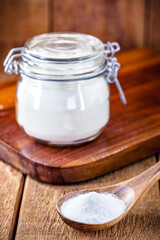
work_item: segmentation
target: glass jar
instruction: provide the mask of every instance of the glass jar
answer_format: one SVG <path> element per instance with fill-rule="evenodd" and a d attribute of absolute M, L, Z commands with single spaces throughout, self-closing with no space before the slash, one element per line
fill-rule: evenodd
<path fill-rule="evenodd" d="M 8 55 L 4 63 L 6 73 L 19 73 L 20 77 L 17 85 L 16 100 L 16 117 L 18 124 L 22 127 L 26 134 L 44 143 L 63 146 L 79 144 L 93 140 L 99 135 L 109 121 L 109 89 L 108 82 L 115 82 L 117 86 L 124 104 L 126 103 L 125 97 L 117 78 L 117 73 L 119 66 L 114 55 L 119 49 L 118 43 L 110 43 L 104 44 L 98 39 L 90 35 L 75 33 L 48 33 L 36 36 L 28 40 L 23 48 L 12 49 Z"/>

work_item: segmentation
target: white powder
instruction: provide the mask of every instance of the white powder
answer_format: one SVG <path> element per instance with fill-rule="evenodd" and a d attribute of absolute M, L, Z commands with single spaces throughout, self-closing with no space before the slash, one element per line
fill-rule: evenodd
<path fill-rule="evenodd" d="M 17 94 L 17 103 L 16 107 L 17 111 L 17 120 L 20 126 L 22 126 L 25 132 L 29 135 L 37 139 L 45 141 L 54 144 L 64 145 L 77 143 L 86 139 L 91 138 L 99 134 L 100 132 L 107 123 L 109 119 L 109 88 L 103 76 L 98 77 L 87 81 L 81 81 L 69 83 L 44 81 L 37 81 L 22 75 L 22 81 L 18 83 Z"/>
<path fill-rule="evenodd" d="M 114 195 L 109 193 L 104 193 L 88 192 L 90 193 L 80 194 L 75 197 L 69 199 L 62 204 L 61 209 L 63 215 L 69 219 L 79 222 L 90 224 L 99 224 L 108 222 L 113 220 L 123 214 L 126 209 L 126 206 L 124 202 Z"/>

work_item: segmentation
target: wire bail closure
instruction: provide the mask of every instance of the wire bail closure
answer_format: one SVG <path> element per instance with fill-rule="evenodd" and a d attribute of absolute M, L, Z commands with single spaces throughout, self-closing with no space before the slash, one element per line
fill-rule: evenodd
<path fill-rule="evenodd" d="M 19 62 L 14 59 L 19 58 L 23 55 L 22 53 L 22 49 L 23 51 L 24 47 L 18 47 L 20 48 L 15 48 L 11 49 L 6 58 L 3 64 L 5 73 L 10 74 L 14 73 L 17 74 L 19 73 Z M 20 52 L 21 53 L 16 53 L 16 52 Z"/>
<path fill-rule="evenodd" d="M 120 64 L 117 62 L 117 58 L 115 56 L 114 58 L 116 51 L 117 53 L 120 49 L 120 47 L 118 43 L 116 42 L 112 42 L 114 43 L 106 42 L 108 43 L 104 44 L 106 50 L 105 51 L 107 55 L 106 59 L 107 65 L 107 70 L 109 70 L 105 73 L 105 77 L 108 83 L 115 83 L 116 86 L 119 93 L 120 97 L 121 100 L 124 105 L 127 105 L 127 101 L 124 93 L 119 81 L 117 77 L 119 68 L 120 68 Z"/>
<path fill-rule="evenodd" d="M 120 96 L 120 98 L 123 104 L 126 105 L 127 103 L 127 101 L 119 81 L 117 77 L 119 68 L 120 68 L 120 64 L 117 62 L 117 58 L 115 57 L 115 53 L 117 53 L 120 49 L 120 47 L 118 43 L 116 42 L 110 43 L 112 42 L 106 42 L 108 43 L 104 44 L 105 51 L 104 52 L 106 55 L 106 64 L 104 68 L 105 69 L 101 71 L 101 73 L 91 77 L 95 77 L 99 75 L 104 73 L 104 75 L 108 83 L 115 83 L 116 86 Z M 14 73 L 17 74 L 21 73 L 19 66 L 19 61 L 15 59 L 17 59 L 21 58 L 21 57 L 26 54 L 23 53 L 24 47 L 18 47 L 20 48 L 15 48 L 11 49 L 6 58 L 3 64 L 5 73 L 10 74 Z M 78 80 L 82 80 L 84 79 L 82 78 Z M 88 78 L 83 78 L 85 79 L 87 79 Z M 89 76 L 88 79 L 90 78 Z"/>

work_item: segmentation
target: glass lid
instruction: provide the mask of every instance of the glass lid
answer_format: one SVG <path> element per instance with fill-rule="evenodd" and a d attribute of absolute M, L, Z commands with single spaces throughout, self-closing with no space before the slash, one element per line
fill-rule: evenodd
<path fill-rule="evenodd" d="M 104 46 L 102 42 L 100 40 L 93 36 L 87 34 L 75 33 L 45 33 L 47 34 L 42 34 L 34 37 L 28 40 L 25 45 L 25 53 L 37 58 L 42 59 L 53 61 L 76 61 L 88 59 L 98 57 L 104 54 Z"/>

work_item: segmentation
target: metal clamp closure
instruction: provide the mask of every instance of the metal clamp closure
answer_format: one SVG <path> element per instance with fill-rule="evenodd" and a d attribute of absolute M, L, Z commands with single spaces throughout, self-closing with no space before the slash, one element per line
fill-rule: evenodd
<path fill-rule="evenodd" d="M 25 48 L 21 47 L 19 48 L 15 48 L 11 49 L 6 58 L 3 64 L 5 68 L 4 67 L 4 71 L 8 74 L 12 74 L 13 73 L 18 74 L 19 72 L 19 62 L 14 59 L 16 59 L 21 57 L 22 55 L 22 50 Z M 21 53 L 16 53 L 16 52 L 20 52 Z M 14 54 L 15 53 L 17 54 Z"/>
<path fill-rule="evenodd" d="M 105 77 L 108 83 L 115 83 L 119 93 L 121 100 L 125 106 L 127 103 L 126 98 L 123 91 L 119 81 L 117 77 L 118 71 L 120 67 L 120 65 L 117 61 L 117 59 L 118 58 L 114 57 L 116 52 L 120 51 L 120 47 L 118 43 L 116 42 L 112 42 L 114 43 L 106 42 L 108 43 L 104 44 L 105 51 L 104 52 L 106 55 L 106 64 L 104 68 L 100 73 L 96 75 L 97 76 L 104 73 L 105 75 Z M 17 74 L 20 72 L 19 65 L 19 61 L 15 60 L 18 58 L 18 59 L 23 56 L 23 51 L 24 47 L 19 47 L 21 48 L 14 48 L 11 50 L 10 51 L 6 58 L 4 62 L 4 67 L 5 67 L 4 71 L 9 74 L 13 73 Z M 92 77 L 88 77 L 84 78 L 84 77 L 81 79 L 88 79 Z M 94 77 L 96 77 L 95 76 L 91 76 Z"/>
<path fill-rule="evenodd" d="M 116 86 L 120 96 L 120 98 L 123 104 L 126 105 L 127 103 L 127 101 L 121 86 L 119 81 L 117 77 L 119 68 L 120 68 L 120 64 L 117 62 L 117 58 L 113 56 L 116 55 L 114 54 L 120 50 L 120 48 L 119 44 L 115 42 L 114 43 L 106 42 L 108 43 L 104 44 L 105 48 L 105 51 L 107 55 L 106 59 L 107 65 L 107 72 L 105 74 L 106 79 L 108 83 L 115 83 Z"/>

